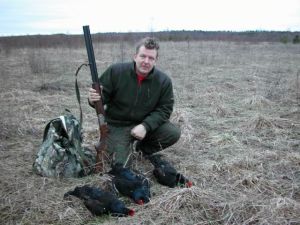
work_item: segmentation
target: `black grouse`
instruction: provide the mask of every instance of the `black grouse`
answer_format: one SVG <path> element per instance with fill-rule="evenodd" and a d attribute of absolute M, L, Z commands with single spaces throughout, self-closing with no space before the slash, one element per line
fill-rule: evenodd
<path fill-rule="evenodd" d="M 168 186 L 172 188 L 177 186 L 190 187 L 192 186 L 192 182 L 190 181 L 180 173 L 178 173 L 176 169 L 168 162 L 166 160 L 162 159 L 162 155 L 156 154 L 148 157 L 151 163 L 153 164 L 155 168 L 154 167 L 153 173 L 158 182 L 163 185 Z"/>
<path fill-rule="evenodd" d="M 114 176 L 112 181 L 115 188 L 118 192 L 125 196 L 127 196 L 132 199 L 135 203 L 140 204 L 144 204 L 149 202 L 151 197 L 150 190 L 150 185 L 149 181 L 146 177 L 141 174 L 133 172 L 132 170 L 128 168 L 124 168 L 122 164 L 118 163 L 117 163 L 112 166 L 112 169 L 108 173 Z"/>
<path fill-rule="evenodd" d="M 78 198 L 83 200 L 84 204 L 86 207 L 93 215 L 100 216 L 104 214 L 110 214 L 114 216 L 133 216 L 134 214 L 134 210 L 132 209 L 127 208 L 123 202 L 119 200 L 116 196 L 109 192 L 104 191 L 99 188 L 93 187 L 86 185 L 85 186 L 77 187 L 72 191 L 65 193 L 64 198 L 69 197 L 67 196 L 72 195 L 78 197 Z"/>

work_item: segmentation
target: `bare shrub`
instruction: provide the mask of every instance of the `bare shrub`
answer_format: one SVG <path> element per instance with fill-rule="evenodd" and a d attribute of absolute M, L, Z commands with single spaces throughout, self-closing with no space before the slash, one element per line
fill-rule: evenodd
<path fill-rule="evenodd" d="M 30 51 L 29 50 L 28 59 L 28 63 L 31 70 L 33 74 L 39 74 L 48 73 L 51 71 L 50 64 L 46 56 L 41 49 L 34 49 Z"/>
<path fill-rule="evenodd" d="M 12 47 L 12 46 L 1 44 L 0 45 L 0 54 L 2 54 L 6 56 L 9 56 L 11 53 L 13 48 Z"/>

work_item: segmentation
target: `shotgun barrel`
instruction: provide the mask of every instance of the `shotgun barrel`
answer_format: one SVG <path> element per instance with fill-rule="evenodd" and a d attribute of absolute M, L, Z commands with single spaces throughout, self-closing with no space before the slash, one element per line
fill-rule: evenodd
<path fill-rule="evenodd" d="M 97 68 L 94 53 L 93 47 L 92 40 L 89 27 L 88 25 L 84 26 L 83 27 L 84 35 L 86 48 L 88 57 L 89 64 L 92 80 L 92 86 L 97 92 L 101 97 L 100 101 L 94 102 L 94 104 L 98 120 L 100 135 L 100 137 L 98 142 L 95 147 L 97 152 L 96 159 L 95 172 L 97 173 L 104 172 L 104 162 L 107 157 L 107 143 L 108 127 L 106 122 L 105 121 L 105 112 L 102 100 L 102 93 L 101 87 L 99 82 Z"/>

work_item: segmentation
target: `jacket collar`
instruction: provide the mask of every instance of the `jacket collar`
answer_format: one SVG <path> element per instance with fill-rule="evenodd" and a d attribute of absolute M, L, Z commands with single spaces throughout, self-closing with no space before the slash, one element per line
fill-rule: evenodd
<path fill-rule="evenodd" d="M 156 68 L 155 70 L 155 65 L 153 68 L 149 73 L 145 79 L 152 79 L 153 75 L 154 76 Z M 136 64 L 133 60 L 131 67 L 131 71 L 133 75 L 134 74 L 136 77 L 136 73 L 135 68 Z"/>

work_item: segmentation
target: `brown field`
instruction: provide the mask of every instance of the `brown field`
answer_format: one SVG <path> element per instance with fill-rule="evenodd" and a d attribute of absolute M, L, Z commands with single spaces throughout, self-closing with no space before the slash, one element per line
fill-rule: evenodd
<path fill-rule="evenodd" d="M 188 42 L 162 42 L 158 67 L 170 75 L 174 84 L 176 103 L 171 120 L 182 127 L 182 137 L 177 144 L 163 151 L 177 169 L 187 175 L 196 184 L 191 188 L 176 188 L 172 189 L 159 185 L 151 178 L 153 196 L 150 203 L 142 206 L 131 203 L 128 199 L 122 198 L 128 205 L 136 210 L 135 216 L 126 218 L 104 217 L 92 217 L 79 200 L 65 201 L 62 194 L 78 185 L 89 184 L 100 186 L 105 184 L 109 179 L 106 175 L 102 176 L 95 175 L 77 179 L 52 179 L 38 176 L 32 172 L 32 164 L 41 143 L 44 127 L 49 120 L 62 114 L 67 107 L 78 117 L 79 111 L 74 88 L 74 74 L 78 66 L 87 60 L 85 48 L 50 48 L 46 49 L 30 48 L 2 49 L 0 53 L 0 128 L 0 224 L 170 224 L 300 224 L 300 49 L 300 45 L 276 43 L 265 43 L 192 41 Z M 133 47 L 132 43 L 94 43 L 99 74 L 111 63 L 131 60 Z M 95 113 L 87 104 L 87 90 L 90 85 L 90 71 L 85 67 L 79 76 L 84 117 L 84 129 L 85 145 L 92 148 L 98 137 Z M 151 177 L 150 164 L 139 158 L 136 167 Z"/>

